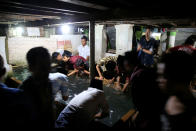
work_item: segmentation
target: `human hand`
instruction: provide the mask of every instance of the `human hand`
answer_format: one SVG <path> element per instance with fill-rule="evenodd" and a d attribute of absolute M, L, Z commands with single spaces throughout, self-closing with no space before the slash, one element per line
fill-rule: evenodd
<path fill-rule="evenodd" d="M 104 78 L 101 76 L 100 75 L 99 80 L 103 80 Z"/>

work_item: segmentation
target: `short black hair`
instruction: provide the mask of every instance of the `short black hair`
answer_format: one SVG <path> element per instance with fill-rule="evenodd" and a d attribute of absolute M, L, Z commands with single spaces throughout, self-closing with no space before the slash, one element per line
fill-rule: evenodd
<path fill-rule="evenodd" d="M 65 49 L 62 56 L 65 57 L 63 56 L 70 57 L 72 56 L 72 53 L 70 51 L 66 50 Z"/>
<path fill-rule="evenodd" d="M 101 90 L 103 90 L 103 82 L 101 80 L 93 79 L 92 79 L 90 83 L 90 87 L 95 88 Z"/>
<path fill-rule="evenodd" d="M 59 54 L 60 56 L 60 53 L 58 52 L 53 52 L 52 55 L 52 61 L 55 61 L 57 58 Z"/>
<path fill-rule="evenodd" d="M 29 69 L 33 72 L 40 72 L 40 75 L 46 74 L 46 75 L 50 72 L 50 68 L 51 62 L 50 55 L 47 49 L 42 47 L 37 47 L 30 49 L 27 53 L 26 58 L 28 63 Z"/>
<path fill-rule="evenodd" d="M 86 39 L 84 40 L 88 41 L 88 38 L 86 36 L 82 36 L 81 39 Z"/>
<path fill-rule="evenodd" d="M 148 26 L 147 25 L 146 30 L 149 29 L 151 31 L 154 29 L 150 26 Z"/>
<path fill-rule="evenodd" d="M 125 52 L 125 54 L 124 61 L 125 59 L 128 63 L 129 64 L 130 64 L 133 65 L 131 64 L 135 65 L 139 65 L 140 64 L 138 56 L 138 52 L 136 51 L 127 51 L 129 52 Z"/>
<path fill-rule="evenodd" d="M 83 60 L 81 59 L 77 59 L 76 64 L 77 67 L 85 66 L 85 64 Z"/>
<path fill-rule="evenodd" d="M 124 58 L 126 56 L 119 55 L 117 59 L 117 64 L 118 66 L 123 64 Z"/>
<path fill-rule="evenodd" d="M 69 51 L 65 50 L 64 51 L 62 55 L 64 58 L 64 56 L 69 57 L 73 56 L 71 55 L 73 54 Z"/>
<path fill-rule="evenodd" d="M 105 66 L 107 71 L 114 71 L 116 66 L 116 62 L 115 62 L 111 60 L 107 62 Z"/>
<path fill-rule="evenodd" d="M 195 72 L 195 55 L 189 54 L 183 51 L 174 51 L 164 55 L 162 59 L 162 62 L 165 63 L 165 77 L 170 80 L 177 82 L 189 83 L 193 77 L 193 76 Z"/>
<path fill-rule="evenodd" d="M 2 56 L 0 54 L 0 69 L 3 69 L 4 67 L 4 61 Z"/>
<path fill-rule="evenodd" d="M 2 56 L 0 54 L 0 77 L 1 77 L 5 74 L 6 70 L 4 66 L 4 61 Z"/>
<path fill-rule="evenodd" d="M 194 45 L 194 44 L 196 40 L 196 35 L 192 35 L 190 36 L 186 39 L 184 44 L 189 45 Z"/>
<path fill-rule="evenodd" d="M 103 77 L 106 79 L 112 79 L 117 76 L 117 73 L 114 71 L 104 71 L 103 73 Z"/>

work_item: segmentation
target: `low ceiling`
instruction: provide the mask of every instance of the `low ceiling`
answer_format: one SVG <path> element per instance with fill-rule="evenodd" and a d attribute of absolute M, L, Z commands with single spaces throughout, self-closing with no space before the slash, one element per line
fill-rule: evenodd
<path fill-rule="evenodd" d="M 71 22 L 78 22 L 94 20 L 95 22 L 103 24 L 130 23 L 138 25 L 151 25 L 159 27 L 196 27 L 196 15 L 194 9 L 194 3 L 189 2 L 180 4 L 180 2 L 172 4 L 165 1 L 158 1 L 154 3 L 149 1 L 144 2 L 140 1 L 122 0 L 0 0 L 0 25 L 18 25 L 22 24 L 28 26 L 38 26 L 58 24 L 62 23 Z M 185 9 L 182 7 L 187 7 L 188 5 L 189 9 Z"/>

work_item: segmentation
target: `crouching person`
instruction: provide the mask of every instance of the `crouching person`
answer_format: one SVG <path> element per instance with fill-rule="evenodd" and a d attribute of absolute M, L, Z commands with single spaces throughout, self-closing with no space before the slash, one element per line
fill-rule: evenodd
<path fill-rule="evenodd" d="M 99 77 L 95 77 L 95 79 L 102 80 L 104 81 L 104 85 L 108 85 L 113 83 L 117 75 L 117 64 L 116 66 L 117 57 L 113 56 L 107 56 L 109 57 L 105 57 L 101 59 L 97 62 L 96 69 L 97 73 Z"/>
<path fill-rule="evenodd" d="M 68 105 L 60 114 L 57 120 L 56 119 L 55 127 L 58 128 L 64 128 L 68 129 L 79 128 L 87 128 L 90 122 L 91 122 L 96 118 L 103 118 L 109 115 L 109 108 L 105 98 L 104 92 L 102 90 L 102 81 L 98 80 L 92 80 L 91 83 L 90 87 L 85 91 L 84 91 L 73 98 Z"/>
<path fill-rule="evenodd" d="M 83 72 L 81 73 L 85 74 L 90 75 L 90 72 L 88 71 L 89 69 L 89 65 L 87 60 L 80 56 L 70 56 L 64 53 L 63 56 L 63 61 L 66 62 L 67 66 L 68 64 L 70 69 L 74 69 L 74 70 L 70 72 L 67 76 L 70 76 L 75 74 Z"/>
<path fill-rule="evenodd" d="M 68 80 L 67 76 L 61 73 L 55 72 L 57 73 L 53 72 L 49 74 L 49 78 L 52 85 L 52 92 L 54 100 L 55 105 L 54 110 L 55 108 L 56 117 L 58 117 L 58 116 L 62 110 L 63 110 L 66 105 L 66 101 L 68 98 Z"/>

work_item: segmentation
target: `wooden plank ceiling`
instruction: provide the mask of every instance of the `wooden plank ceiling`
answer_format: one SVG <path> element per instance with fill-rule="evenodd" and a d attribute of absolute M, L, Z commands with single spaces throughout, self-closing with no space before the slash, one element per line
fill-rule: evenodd
<path fill-rule="evenodd" d="M 159 1 L 155 2 L 148 1 L 144 2 L 135 0 L 0 0 L 0 24 L 8 25 L 11 24 L 18 25 L 23 24 L 27 26 L 37 26 L 57 24 L 69 22 L 80 22 L 85 21 L 94 20 L 99 23 L 111 24 L 112 23 L 130 23 L 140 25 L 149 25 L 165 27 L 196 27 L 196 15 L 193 6 L 195 5 L 189 2 L 181 4 L 175 4 L 169 3 L 169 4 L 165 1 Z M 188 6 L 190 9 L 186 10 L 182 8 Z"/>

